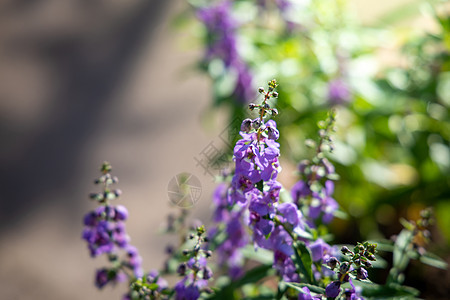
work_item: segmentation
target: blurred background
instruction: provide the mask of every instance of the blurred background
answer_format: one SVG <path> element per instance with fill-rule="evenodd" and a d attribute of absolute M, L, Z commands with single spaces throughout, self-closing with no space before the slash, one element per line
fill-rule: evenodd
<path fill-rule="evenodd" d="M 185 1 L 131 0 L 126 1 L 80 0 L 4 0 L 0 5 L 0 174 L 0 299 L 119 299 L 121 294 L 115 289 L 97 290 L 93 284 L 95 268 L 105 263 L 102 259 L 91 259 L 81 236 L 83 215 L 95 206 L 86 196 L 98 188 L 92 184 L 104 159 L 110 161 L 123 193 L 119 201 L 129 209 L 130 218 L 126 225 L 133 244 L 139 248 L 147 270 L 162 267 L 165 245 L 177 238 L 158 234 L 171 210 L 166 187 L 171 178 L 182 171 L 197 175 L 202 185 L 202 197 L 191 211 L 193 216 L 209 222 L 211 194 L 215 186 L 211 176 L 194 160 L 212 142 L 218 142 L 233 120 L 229 114 L 238 108 L 212 106 L 214 96 L 215 102 L 226 101 L 226 91 L 221 94 L 208 76 L 203 75 L 194 67 L 205 56 L 201 44 L 203 31 Z M 338 170 L 348 182 L 337 189 L 336 198 L 351 219 L 333 223 L 333 231 L 340 242 L 354 242 L 362 238 L 387 238 L 401 229 L 397 217 L 415 218 L 421 208 L 431 205 L 438 207 L 438 227 L 433 231 L 437 252 L 449 262 L 450 223 L 449 182 L 450 153 L 448 149 L 449 126 L 448 119 L 450 80 L 447 56 L 440 60 L 438 75 L 401 72 L 396 67 L 382 76 L 373 76 L 382 66 L 397 67 L 403 63 L 397 54 L 406 40 L 432 33 L 432 42 L 440 38 L 448 43 L 448 28 L 422 11 L 427 9 L 417 1 L 355 1 L 348 2 L 352 25 L 365 42 L 356 56 L 375 48 L 370 61 L 360 67 L 369 75 L 356 74 L 349 84 L 355 91 L 359 88 L 373 93 L 353 93 L 354 106 L 340 108 L 342 131 L 351 127 L 354 139 L 338 138 L 346 152 L 334 158 Z M 277 74 L 281 86 L 279 107 L 286 109 L 280 116 L 280 126 L 286 128 L 286 138 L 297 138 L 299 143 L 316 129 L 313 123 L 299 133 L 288 124 L 309 123 L 323 116 L 317 111 L 305 111 L 292 96 L 298 87 L 289 83 L 296 71 L 279 74 L 266 66 L 252 82 L 258 87 Z M 296 180 L 292 175 L 298 161 L 307 154 L 298 144 L 285 145 L 283 184 L 289 188 Z M 426 268 L 421 272 L 434 279 L 425 282 L 428 291 L 435 290 L 441 296 L 448 292 L 449 273 Z M 367 141 L 365 167 L 358 166 L 360 141 Z M 437 90 L 439 99 L 431 104 L 407 101 L 414 98 L 431 99 Z M 412 103 L 406 120 L 402 109 L 391 110 L 394 96 L 398 98 L 395 107 L 403 108 Z M 353 82 L 368 82 L 368 76 L 377 81 L 377 89 L 372 85 L 356 87 Z M 406 82 L 412 77 L 418 90 L 405 89 Z M 327 90 L 319 83 L 304 82 L 318 90 Z M 364 120 L 371 120 L 373 129 L 364 129 Z M 422 53 L 421 43 L 411 50 Z M 386 153 L 396 153 L 391 157 L 381 159 Z M 348 35 L 349 43 L 353 41 L 356 35 Z M 390 42 L 378 48 L 380 41 Z M 428 124 L 423 134 L 422 124 Z M 361 138 L 362 131 L 370 134 Z M 373 100 L 378 97 L 383 105 Z M 401 149 L 407 149 L 407 158 Z M 384 86 L 382 95 L 377 91 Z"/>

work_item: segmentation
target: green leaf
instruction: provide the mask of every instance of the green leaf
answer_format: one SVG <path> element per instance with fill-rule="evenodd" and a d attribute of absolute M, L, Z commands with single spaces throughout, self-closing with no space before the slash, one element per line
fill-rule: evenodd
<path fill-rule="evenodd" d="M 393 255 L 393 266 L 401 270 L 403 270 L 406 266 L 409 260 L 406 256 L 407 247 L 409 246 L 412 240 L 413 236 L 412 232 L 408 230 L 402 230 L 398 236 L 397 235 L 397 239 L 395 243 Z"/>
<path fill-rule="evenodd" d="M 399 220 L 402 225 L 405 228 L 410 231 L 413 231 L 414 229 L 414 224 L 413 224 L 407 220 L 403 218 L 399 218 L 401 219 Z"/>
<path fill-rule="evenodd" d="M 312 271 L 312 260 L 311 255 L 308 248 L 307 248 L 303 242 L 296 241 L 293 245 L 295 259 L 294 257 L 294 262 L 298 270 L 302 276 L 304 280 L 305 280 L 309 283 L 313 283 L 314 279 Z"/>
<path fill-rule="evenodd" d="M 416 289 L 411 287 L 395 284 L 385 285 L 380 285 L 373 283 L 362 282 L 357 280 L 353 280 L 353 284 L 362 288 L 362 295 L 366 297 L 373 297 L 378 299 L 381 298 L 386 299 L 384 298 L 398 299 L 398 297 L 402 297 L 402 299 L 415 299 L 415 297 L 419 295 L 420 292 Z M 342 288 L 350 287 L 350 285 L 346 286 L 349 283 L 345 283 L 347 284 L 342 285 Z"/>
<path fill-rule="evenodd" d="M 378 240 L 374 241 L 370 241 L 368 242 L 377 244 L 377 250 L 381 251 L 392 252 L 394 251 L 394 242 L 393 242 L 389 240 L 383 240 L 377 241 Z"/>
<path fill-rule="evenodd" d="M 333 211 L 333 215 L 337 218 L 345 220 L 349 219 L 349 217 L 347 213 L 340 209 Z"/>
<path fill-rule="evenodd" d="M 288 282 L 284 282 L 286 285 L 302 293 L 306 293 L 302 290 L 303 287 L 307 287 L 310 291 L 319 294 L 325 294 L 325 289 L 311 284 L 302 283 Z"/>
<path fill-rule="evenodd" d="M 420 256 L 419 260 L 423 263 L 434 267 L 446 270 L 448 268 L 448 264 L 443 260 L 439 257 L 431 253 L 426 253 L 425 255 L 421 256 Z"/>

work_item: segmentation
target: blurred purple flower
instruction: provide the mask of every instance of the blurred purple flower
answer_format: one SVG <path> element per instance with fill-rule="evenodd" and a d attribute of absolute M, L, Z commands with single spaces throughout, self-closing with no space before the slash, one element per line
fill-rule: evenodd
<path fill-rule="evenodd" d="M 334 79 L 328 82 L 328 99 L 330 103 L 330 104 L 334 105 L 339 104 L 345 104 L 349 102 L 350 102 L 351 98 L 350 88 L 346 82 L 344 80 L 340 79 Z"/>
<path fill-rule="evenodd" d="M 340 285 L 341 287 L 341 282 L 339 281 L 334 281 L 327 285 L 326 290 L 326 296 L 330 298 L 334 298 L 338 296 L 341 290 Z"/>
<path fill-rule="evenodd" d="M 253 98 L 255 94 L 253 86 L 253 77 L 248 66 L 239 55 L 237 45 L 237 37 L 236 30 L 239 24 L 232 14 L 232 1 L 223 0 L 209 6 L 200 8 L 197 12 L 197 16 L 204 24 L 208 32 L 208 36 L 207 40 L 208 46 L 205 56 L 205 61 L 210 61 L 214 59 L 219 59 L 223 61 L 227 70 L 236 73 L 236 82 L 233 93 L 234 98 L 239 102 L 248 102 Z"/>

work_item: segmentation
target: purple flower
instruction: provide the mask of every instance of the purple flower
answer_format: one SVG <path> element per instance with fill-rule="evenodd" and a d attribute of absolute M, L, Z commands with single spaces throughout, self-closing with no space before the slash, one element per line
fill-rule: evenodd
<path fill-rule="evenodd" d="M 292 187 L 291 192 L 292 197 L 295 204 L 296 203 L 297 205 L 301 204 L 299 202 L 300 199 L 305 197 L 311 194 L 311 191 L 309 187 L 304 181 L 300 180 Z"/>
<path fill-rule="evenodd" d="M 204 267 L 203 270 L 203 279 L 207 280 L 211 278 L 212 278 L 213 274 L 212 270 L 208 267 Z"/>
<path fill-rule="evenodd" d="M 362 267 L 361 267 L 357 269 L 356 272 L 357 279 L 362 280 L 363 280 L 367 279 L 368 275 L 368 274 L 367 270 Z"/>
<path fill-rule="evenodd" d="M 312 219 L 316 219 L 322 215 L 322 221 L 326 224 L 330 223 L 334 217 L 334 213 L 338 208 L 338 204 L 331 196 L 334 190 L 334 183 L 330 180 L 325 181 L 325 188 L 323 188 L 321 192 L 316 192 L 312 193 L 312 201 L 309 207 L 309 217 Z"/>
<path fill-rule="evenodd" d="M 318 295 L 319 296 L 313 296 L 310 291 L 307 287 L 303 287 L 302 290 L 304 292 L 300 292 L 298 296 L 298 300 L 307 300 L 322 299 L 322 296 Z"/>
<path fill-rule="evenodd" d="M 320 261 L 325 253 L 325 252 L 329 251 L 330 247 L 330 246 L 321 239 L 319 238 L 308 246 L 311 252 L 313 262 L 314 261 L 315 262 Z"/>
<path fill-rule="evenodd" d="M 97 222 L 93 227 L 87 226 L 83 231 L 82 238 L 87 241 L 91 256 L 94 257 L 99 255 L 103 253 L 110 253 L 114 251 L 115 245 L 114 240 L 110 237 L 114 229 L 114 224 L 110 222 L 101 220 Z"/>
<path fill-rule="evenodd" d="M 349 86 L 341 79 L 335 79 L 328 82 L 328 99 L 331 104 L 343 104 L 347 103 L 351 100 L 350 97 L 351 95 Z"/>
<path fill-rule="evenodd" d="M 234 148 L 234 158 L 236 166 L 236 173 L 233 179 L 233 187 L 246 192 L 252 188 L 259 180 L 267 181 L 271 179 L 275 180 L 280 168 L 278 163 L 279 149 L 279 144 L 275 142 L 275 138 L 278 138 L 279 134 L 276 128 L 276 124 L 272 119 L 265 124 L 260 124 L 259 130 L 265 134 L 258 134 L 254 132 L 247 133 L 243 131 L 239 132 L 243 138 L 237 142 Z M 242 127 L 246 127 L 248 120 L 244 120 Z M 260 120 L 251 121 L 255 124 Z M 270 138 L 268 137 L 270 131 Z"/>
<path fill-rule="evenodd" d="M 364 299 L 360 294 L 360 289 L 362 288 L 359 288 L 359 290 L 356 289 L 351 279 L 350 278 L 349 282 L 351 286 L 351 289 L 345 289 L 344 293 L 345 297 L 346 300 L 360 300 Z"/>
<path fill-rule="evenodd" d="M 235 89 L 233 93 L 237 101 L 245 103 L 249 101 L 254 98 L 255 94 L 253 87 L 253 76 L 248 66 L 238 59 L 234 64 L 234 68 L 237 73 L 237 79 Z"/>
<path fill-rule="evenodd" d="M 97 270 L 95 278 L 95 284 L 97 288 L 101 289 L 107 284 L 111 282 L 111 283 L 122 282 L 126 280 L 126 275 L 119 271 L 113 269 L 109 269 L 103 268 L 98 270 Z"/>
<path fill-rule="evenodd" d="M 122 300 L 132 300 L 131 295 L 128 293 L 123 295 Z"/>
<path fill-rule="evenodd" d="M 236 82 L 233 93 L 234 98 L 239 102 L 249 102 L 255 95 L 253 87 L 253 77 L 248 66 L 243 60 L 238 52 L 237 43 L 236 29 L 239 25 L 238 20 L 233 17 L 232 12 L 232 2 L 228 1 L 220 1 L 216 3 L 198 10 L 197 15 L 199 19 L 203 22 L 208 32 L 208 48 L 205 57 L 206 61 L 210 61 L 214 59 L 219 59 L 223 61 L 226 68 L 231 73 L 236 74 Z"/>
<path fill-rule="evenodd" d="M 247 245 L 249 239 L 248 234 L 242 220 L 242 212 L 234 212 L 230 214 L 230 218 L 227 219 L 225 232 L 227 233 L 227 239 L 221 244 L 220 244 L 216 250 L 220 265 L 227 265 L 229 269 L 230 276 L 235 279 L 240 276 L 242 272 L 243 258 L 239 250 Z"/>
<path fill-rule="evenodd" d="M 178 300 L 196 300 L 199 298 L 200 294 L 198 287 L 193 284 L 191 284 L 187 286 L 185 284 L 185 280 L 183 279 L 176 284 L 174 288 L 175 292 L 175 299 Z"/>
<path fill-rule="evenodd" d="M 338 296 L 341 290 L 340 285 L 341 287 L 341 282 L 339 281 L 334 281 L 327 285 L 326 290 L 326 296 L 330 298 L 334 298 Z"/>
<path fill-rule="evenodd" d="M 142 261 L 142 257 L 140 256 L 136 247 L 129 245 L 128 245 L 126 249 L 128 260 L 128 265 L 133 269 L 135 277 L 139 278 L 143 276 Z"/>
<path fill-rule="evenodd" d="M 292 203 L 283 203 L 278 206 L 278 213 L 280 214 L 279 218 L 282 223 L 287 223 L 291 224 L 294 228 L 300 225 L 301 214 L 297 207 Z"/>
<path fill-rule="evenodd" d="M 97 213 L 92 211 L 85 215 L 84 220 L 84 225 L 87 226 L 95 226 L 97 223 Z"/>
<path fill-rule="evenodd" d="M 104 287 L 109 281 L 108 274 L 108 270 L 106 269 L 99 269 L 101 270 L 97 270 L 96 275 L 95 281 L 95 285 L 100 289 Z"/>
<path fill-rule="evenodd" d="M 121 205 L 117 205 L 114 209 L 115 211 L 115 215 L 114 219 L 116 220 L 125 221 L 128 217 L 128 211 L 125 207 Z"/>
<path fill-rule="evenodd" d="M 160 291 L 164 290 L 164 289 L 168 288 L 168 282 L 160 276 L 157 270 L 152 270 L 147 274 L 147 278 L 146 279 L 148 283 L 156 283 L 158 286 L 157 290 Z"/>
<path fill-rule="evenodd" d="M 216 222 L 221 222 L 226 221 L 229 217 L 227 194 L 227 190 L 228 190 L 226 185 L 222 183 L 218 185 L 214 192 L 213 197 L 213 202 L 215 206 L 215 209 L 213 215 L 213 221 Z"/>
<path fill-rule="evenodd" d="M 274 251 L 274 262 L 273 266 L 278 272 L 283 279 L 284 281 L 291 282 L 299 282 L 300 279 L 296 269 L 294 263 L 290 257 L 290 256 L 284 253 L 278 250 Z"/>

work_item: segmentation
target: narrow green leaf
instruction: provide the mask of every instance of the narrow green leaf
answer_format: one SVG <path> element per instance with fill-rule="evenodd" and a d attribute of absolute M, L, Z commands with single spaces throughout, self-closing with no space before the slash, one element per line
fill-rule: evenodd
<path fill-rule="evenodd" d="M 437 256 L 431 253 L 428 253 L 420 257 L 419 260 L 423 263 L 434 267 L 446 270 L 448 268 L 448 264 L 443 260 Z"/>
<path fill-rule="evenodd" d="M 377 244 L 377 250 L 381 251 L 392 252 L 394 251 L 394 242 L 390 240 L 376 240 L 374 241 L 369 241 L 369 243 L 373 243 Z"/>
<path fill-rule="evenodd" d="M 319 294 L 325 294 L 325 289 L 311 284 L 302 283 L 288 282 L 284 282 L 286 285 L 302 293 L 304 293 L 305 292 L 301 289 L 305 287 L 306 287 L 312 292 Z"/>
<path fill-rule="evenodd" d="M 381 285 L 373 283 L 362 282 L 357 280 L 353 280 L 353 284 L 362 288 L 362 295 L 366 297 L 383 298 L 398 299 L 398 297 L 402 297 L 402 299 L 413 299 L 421 293 L 416 289 L 408 286 L 404 286 L 396 284 L 385 285 Z M 346 288 L 346 286 L 344 285 L 341 287 Z"/>
<path fill-rule="evenodd" d="M 411 231 L 407 230 L 402 230 L 398 236 L 397 235 L 397 239 L 395 243 L 393 255 L 393 265 L 401 270 L 405 268 L 403 260 L 405 260 L 405 256 L 407 248 L 411 242 L 413 237 L 413 235 Z"/>
<path fill-rule="evenodd" d="M 308 248 L 307 248 L 303 242 L 296 242 L 293 244 L 294 250 L 294 255 L 295 257 L 294 262 L 298 269 L 300 273 L 308 283 L 313 283 L 314 280 L 312 270 L 312 260 L 311 255 Z"/>
<path fill-rule="evenodd" d="M 345 220 L 349 219 L 349 217 L 347 213 L 340 209 L 333 211 L 333 215 L 337 218 Z"/>

